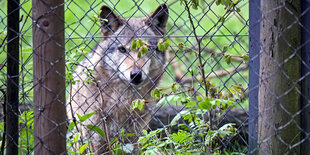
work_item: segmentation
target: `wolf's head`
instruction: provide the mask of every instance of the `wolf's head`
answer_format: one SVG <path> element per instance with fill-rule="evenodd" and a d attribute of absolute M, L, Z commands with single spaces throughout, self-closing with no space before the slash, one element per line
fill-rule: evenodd
<path fill-rule="evenodd" d="M 103 64 L 110 69 L 114 70 L 115 75 L 135 85 L 139 85 L 148 79 L 151 80 L 157 80 L 158 76 L 162 72 L 165 61 L 165 52 L 157 50 L 157 43 L 164 35 L 166 31 L 166 25 L 168 18 L 168 11 L 167 6 L 164 4 L 158 7 L 151 15 L 143 18 L 127 18 L 129 19 L 122 18 L 115 14 L 108 6 L 102 6 L 100 15 L 101 21 L 101 30 L 103 37 L 97 48 L 103 55 Z M 149 42 L 149 49 L 147 54 L 142 55 L 142 57 L 138 58 L 138 50 L 131 50 L 131 42 L 136 39 L 140 39 Z"/>

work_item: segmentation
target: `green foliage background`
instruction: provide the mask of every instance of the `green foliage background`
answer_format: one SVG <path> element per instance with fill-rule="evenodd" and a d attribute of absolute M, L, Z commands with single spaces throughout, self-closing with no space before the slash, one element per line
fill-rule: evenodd
<path fill-rule="evenodd" d="M 71 62 L 77 63 L 82 60 L 84 55 L 90 51 L 100 40 L 99 22 L 96 22 L 98 11 L 102 5 L 107 5 L 116 9 L 115 12 L 125 18 L 146 16 L 156 9 L 162 3 L 167 3 L 169 7 L 169 18 L 167 30 L 167 36 L 172 42 L 170 48 L 170 54 L 175 58 L 181 69 L 185 78 L 191 78 L 193 73 L 197 77 L 200 73 L 197 67 L 199 63 L 192 52 L 185 53 L 178 50 L 178 44 L 183 43 L 185 47 L 195 48 L 197 46 L 183 5 L 181 5 L 179 0 L 158 1 L 152 0 L 123 1 L 113 0 L 109 1 L 87 0 L 65 0 L 65 30 L 66 44 L 65 44 L 67 64 L 67 72 L 69 73 L 75 69 Z M 238 6 L 240 10 L 232 12 L 224 21 L 211 30 L 207 36 L 203 41 L 203 46 L 207 49 L 211 49 L 220 53 L 224 53 L 233 56 L 240 56 L 248 54 L 248 0 L 240 0 Z M 33 95 L 32 90 L 33 86 L 32 79 L 33 70 L 32 65 L 32 24 L 31 13 L 32 0 L 21 0 L 21 8 L 20 12 L 21 18 L 20 26 L 21 30 L 20 49 L 20 88 L 20 103 L 31 108 Z M 216 1 L 212 0 L 199 0 L 200 6 L 197 10 L 192 10 L 193 18 L 197 33 L 200 36 L 210 29 L 225 12 L 225 6 L 216 6 Z M 247 88 L 248 80 L 248 72 L 246 70 L 218 78 L 213 78 L 209 79 L 211 83 L 215 83 L 219 91 L 230 89 L 233 84 L 242 84 L 243 88 Z M 245 62 L 228 62 L 226 58 L 222 56 L 215 56 L 209 53 L 205 53 L 204 57 L 207 62 L 205 71 L 207 75 L 212 72 L 239 66 Z M 31 148 L 23 146 L 31 141 L 31 134 L 26 134 L 26 131 L 32 131 L 32 123 L 33 117 L 31 111 L 26 111 L 20 116 L 21 124 L 27 124 L 21 127 L 20 150 L 21 155 L 31 152 Z M 0 48 L 0 64 L 5 64 L 6 58 L 6 43 L 5 39 L 6 33 L 7 9 L 6 11 L 7 0 L 0 0 L 0 43 L 4 41 L 5 45 Z M 175 79 L 175 73 L 172 65 L 168 63 L 167 71 L 161 83 L 160 87 L 166 88 L 171 86 Z M 1 88 L 5 88 L 6 74 L 5 66 L 0 72 L 0 84 Z M 247 100 L 237 106 L 241 108 L 248 108 Z M 196 83 L 194 85 L 200 92 L 203 89 Z M 3 122 L 0 126 L 1 133 L 3 133 Z M 27 145 L 32 147 L 32 144 Z"/>

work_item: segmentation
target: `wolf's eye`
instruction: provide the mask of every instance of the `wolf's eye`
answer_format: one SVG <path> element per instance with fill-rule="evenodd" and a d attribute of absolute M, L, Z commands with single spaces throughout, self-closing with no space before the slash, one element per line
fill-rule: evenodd
<path fill-rule="evenodd" d="M 119 48 L 118 46 L 118 50 L 122 53 L 126 53 L 127 51 L 125 47 L 124 46 L 120 46 Z"/>

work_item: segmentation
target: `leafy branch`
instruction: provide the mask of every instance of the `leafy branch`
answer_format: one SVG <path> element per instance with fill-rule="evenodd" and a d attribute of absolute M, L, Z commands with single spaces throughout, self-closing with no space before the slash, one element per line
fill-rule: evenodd
<path fill-rule="evenodd" d="M 226 6 L 226 10 L 223 16 L 219 18 L 217 22 L 200 38 L 198 36 L 196 31 L 196 27 L 194 24 L 190 8 L 191 5 L 193 9 L 198 9 L 199 3 L 199 1 L 197 0 L 190 0 L 190 2 L 189 2 L 186 0 L 180 0 L 185 4 L 185 8 L 188 14 L 188 19 L 189 17 L 190 24 L 193 30 L 194 36 L 197 42 L 198 46 L 198 55 L 199 63 L 200 65 L 198 66 L 202 75 L 202 80 L 205 90 L 205 96 L 207 97 L 208 95 L 206 79 L 204 68 L 206 62 L 203 62 L 202 53 L 201 43 L 204 37 L 206 37 L 212 29 L 216 27 L 219 23 L 224 22 L 228 15 L 239 2 L 239 0 L 237 0 L 233 2 L 230 0 L 217 0 L 216 4 L 219 5 L 221 4 Z M 209 114 L 210 115 L 209 118 L 210 127 L 212 128 L 213 125 L 211 117 L 212 109 L 210 109 Z"/>

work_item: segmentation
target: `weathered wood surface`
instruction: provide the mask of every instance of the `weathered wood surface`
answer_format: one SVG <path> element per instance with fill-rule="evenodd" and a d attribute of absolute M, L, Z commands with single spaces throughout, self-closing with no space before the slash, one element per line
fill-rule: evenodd
<path fill-rule="evenodd" d="M 34 147 L 34 154 L 38 155 L 39 154 L 45 155 L 52 154 L 66 154 L 66 125 L 65 92 L 65 59 L 64 48 L 65 50 L 64 41 L 64 0 L 32 0 L 33 28 L 33 50 L 34 86 Z"/>

